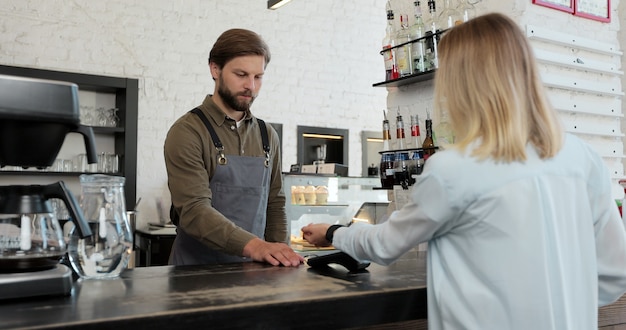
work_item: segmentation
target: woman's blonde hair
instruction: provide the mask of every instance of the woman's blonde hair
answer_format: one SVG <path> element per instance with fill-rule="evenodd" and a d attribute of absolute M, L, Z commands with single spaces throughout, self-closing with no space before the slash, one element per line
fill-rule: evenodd
<path fill-rule="evenodd" d="M 481 159 L 491 158 L 499 162 L 526 161 L 526 147 L 529 142 L 534 146 L 541 158 L 550 158 L 559 151 L 563 143 L 563 132 L 557 115 L 548 102 L 531 47 L 524 34 L 514 21 L 502 14 L 493 13 L 478 17 L 455 27 L 446 32 L 439 44 L 439 67 L 435 75 L 435 106 L 438 111 L 447 111 L 455 134 L 455 143 L 453 147 L 463 150 L 475 141 L 479 143 L 472 151 L 472 155 Z"/>

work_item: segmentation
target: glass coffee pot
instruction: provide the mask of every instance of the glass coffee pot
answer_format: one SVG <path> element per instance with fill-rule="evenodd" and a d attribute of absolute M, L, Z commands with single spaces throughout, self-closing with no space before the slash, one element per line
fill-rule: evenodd
<path fill-rule="evenodd" d="M 93 234 L 83 239 L 72 233 L 69 241 L 68 253 L 71 265 L 81 278 L 92 279 L 117 277 L 126 268 L 132 252 L 132 232 L 127 216 L 125 203 L 124 188 L 125 178 L 121 177 L 98 174 L 92 175 L 82 174 L 80 178 L 82 195 L 81 206 L 86 220 Z"/>
<path fill-rule="evenodd" d="M 63 201 L 73 222 L 77 225 L 76 234 L 79 238 L 83 233 L 89 236 L 90 232 L 76 201 L 73 196 L 62 181 L 48 185 L 23 185 L 0 186 L 0 272 L 18 272 L 42 270 L 55 267 L 66 252 L 66 243 L 64 239 L 62 229 L 51 207 L 50 199 L 58 199 Z"/>

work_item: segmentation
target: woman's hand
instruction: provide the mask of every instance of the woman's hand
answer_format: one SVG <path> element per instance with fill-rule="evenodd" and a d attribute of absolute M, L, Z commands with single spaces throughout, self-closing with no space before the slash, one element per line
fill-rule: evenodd
<path fill-rule="evenodd" d="M 327 231 L 331 224 L 317 223 L 319 224 L 310 224 L 306 226 L 302 227 L 303 238 L 308 242 L 313 245 L 322 247 L 331 246 L 330 242 L 327 241 L 325 236 Z"/>

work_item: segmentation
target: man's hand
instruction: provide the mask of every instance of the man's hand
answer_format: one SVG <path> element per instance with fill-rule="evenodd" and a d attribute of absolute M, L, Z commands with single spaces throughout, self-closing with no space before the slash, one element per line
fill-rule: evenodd
<path fill-rule="evenodd" d="M 330 242 L 326 241 L 326 233 L 331 224 L 320 223 L 315 224 L 310 224 L 301 228 L 303 234 L 303 238 L 311 244 L 322 247 L 330 246 Z"/>
<path fill-rule="evenodd" d="M 248 257 L 258 262 L 266 262 L 275 266 L 279 266 L 280 265 L 289 267 L 290 266 L 296 267 L 303 263 L 304 263 L 304 258 L 295 252 L 285 243 L 281 243 L 267 242 L 258 238 L 254 238 L 244 246 L 243 252 L 243 256 Z"/>

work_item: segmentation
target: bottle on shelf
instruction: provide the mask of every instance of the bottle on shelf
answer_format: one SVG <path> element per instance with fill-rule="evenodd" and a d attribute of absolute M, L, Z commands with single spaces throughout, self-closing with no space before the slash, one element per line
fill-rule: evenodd
<path fill-rule="evenodd" d="M 424 165 L 423 150 L 414 150 L 411 155 L 411 164 L 409 168 L 409 173 L 412 175 L 421 175 L 423 168 Z M 413 184 L 416 181 L 412 180 L 411 180 Z"/>
<path fill-rule="evenodd" d="M 460 13 L 463 22 L 466 22 L 476 16 L 476 10 L 474 4 L 480 1 L 480 0 L 477 1 L 473 3 L 469 0 L 461 0 L 458 5 L 456 9 Z"/>
<path fill-rule="evenodd" d="M 395 35 L 396 35 L 394 23 L 394 13 L 390 6 L 390 2 L 388 0 L 387 5 L 387 23 L 386 34 L 382 42 L 383 53 L 385 68 L 386 73 L 385 80 L 393 80 L 399 78 L 399 74 L 397 69 L 395 55 L 396 50 L 393 48 L 391 48 L 395 46 Z"/>
<path fill-rule="evenodd" d="M 427 64 L 428 62 L 425 58 L 425 50 L 426 46 L 423 39 L 412 44 L 412 50 L 413 70 L 414 73 L 424 72 L 430 70 L 430 68 Z M 416 40 L 424 37 L 426 28 L 422 17 L 421 4 L 420 0 L 416 0 L 414 3 L 414 9 L 415 23 L 411 26 L 410 31 L 410 35 L 412 40 Z"/>
<path fill-rule="evenodd" d="M 419 117 L 416 113 L 416 115 L 412 115 L 410 116 L 411 122 L 411 140 L 414 147 L 415 148 L 420 148 L 422 145 L 420 130 L 419 123 Z"/>
<path fill-rule="evenodd" d="M 448 29 L 460 24 L 463 22 L 461 14 L 451 5 L 450 0 L 444 0 L 444 7 L 439 15 L 438 20 L 438 27 L 441 29 Z"/>
<path fill-rule="evenodd" d="M 450 145 L 454 143 L 455 137 L 451 124 L 450 124 L 447 111 L 443 110 L 441 114 L 441 117 L 439 122 L 434 129 L 434 133 L 437 137 L 437 145 L 441 148 L 445 149 Z"/>
<path fill-rule="evenodd" d="M 383 112 L 384 118 L 382 126 L 383 140 L 383 150 L 381 151 L 386 151 L 390 150 L 390 139 L 391 141 L 390 126 L 386 113 L 384 109 Z"/>
<path fill-rule="evenodd" d="M 412 184 L 410 175 L 409 170 L 409 153 L 406 151 L 400 151 L 395 154 L 394 169 L 394 185 L 398 185 L 402 186 L 402 188 L 406 190 Z"/>
<path fill-rule="evenodd" d="M 398 107 L 397 111 L 396 124 L 396 133 L 397 145 L 397 149 L 406 149 L 405 132 L 404 123 L 403 118 L 400 112 L 400 108 Z"/>
<path fill-rule="evenodd" d="M 400 14 L 400 30 L 398 30 L 395 36 L 395 45 L 402 45 L 396 49 L 396 61 L 398 73 L 400 77 L 404 77 L 413 74 L 413 64 L 411 59 L 412 49 L 411 51 L 412 46 L 410 42 L 411 39 L 407 14 Z"/>
<path fill-rule="evenodd" d="M 426 50 L 425 49 L 426 57 L 428 63 L 427 65 L 432 69 L 438 68 L 438 59 L 437 46 L 438 40 L 440 36 L 437 34 L 440 30 L 440 27 L 438 25 L 438 17 L 436 9 L 436 5 L 435 0 L 428 0 L 429 13 L 426 24 L 425 24 L 427 28 L 425 34 L 429 38 L 425 38 Z"/>
<path fill-rule="evenodd" d="M 382 188 L 387 189 L 393 188 L 394 182 L 394 173 L 395 171 L 394 166 L 395 156 L 394 152 L 390 152 L 390 141 L 391 137 L 390 132 L 390 127 L 385 110 L 383 110 L 384 117 L 383 124 L 383 149 L 381 153 L 381 159 L 379 167 L 379 175 L 381 180 L 381 184 Z"/>
<path fill-rule="evenodd" d="M 424 149 L 424 158 L 425 162 L 428 158 L 428 157 L 435 153 L 435 149 L 434 148 L 435 146 L 433 133 L 432 126 L 432 120 L 430 116 L 430 113 L 427 109 L 427 117 L 425 121 L 426 131 L 426 135 L 422 144 L 422 148 Z"/>

